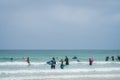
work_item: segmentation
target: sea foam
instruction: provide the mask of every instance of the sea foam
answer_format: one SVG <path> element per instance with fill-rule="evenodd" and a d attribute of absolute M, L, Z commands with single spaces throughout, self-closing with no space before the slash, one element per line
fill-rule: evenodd
<path fill-rule="evenodd" d="M 7 64 L 7 66 L 11 65 L 9 66 L 14 65 L 12 66 L 16 65 L 23 66 L 24 65 L 28 65 L 27 62 L 0 62 L 0 66 L 6 66 Z M 104 65 L 107 64 L 120 64 L 120 62 L 112 62 L 98 61 L 94 61 L 94 64 Z M 44 65 L 48 63 L 44 62 L 30 62 L 32 66 L 33 65 Z M 89 64 L 89 62 L 83 62 L 71 61 L 70 64 Z M 57 62 L 57 64 L 60 64 L 60 62 Z"/>
<path fill-rule="evenodd" d="M 82 72 L 86 73 L 91 72 L 107 72 L 116 71 L 120 71 L 120 68 L 95 68 L 91 69 L 83 68 L 81 69 L 63 69 L 65 70 L 57 69 L 53 70 L 49 69 L 45 70 L 40 69 L 42 70 L 38 69 L 31 69 L 25 70 L 27 69 L 17 70 L 3 70 L 5 71 L 1 70 L 0 73 L 1 74 L 29 74 L 33 73 L 31 74 L 38 73 L 78 73 Z"/>

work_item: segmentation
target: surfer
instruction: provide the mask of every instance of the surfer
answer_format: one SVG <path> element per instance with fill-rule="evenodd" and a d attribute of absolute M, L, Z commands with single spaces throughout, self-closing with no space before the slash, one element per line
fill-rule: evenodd
<path fill-rule="evenodd" d="M 120 56 L 117 56 L 118 61 L 120 61 Z"/>
<path fill-rule="evenodd" d="M 13 62 L 13 58 L 10 58 L 11 62 Z"/>
<path fill-rule="evenodd" d="M 28 56 L 25 60 L 28 64 L 29 66 L 30 64 L 30 60 Z"/>
<path fill-rule="evenodd" d="M 75 55 L 72 59 L 76 60 L 77 62 L 81 62 L 80 61 Z"/>
<path fill-rule="evenodd" d="M 114 61 L 114 56 L 110 57 L 112 58 L 112 61 Z"/>
<path fill-rule="evenodd" d="M 89 63 L 90 67 L 92 64 L 92 60 L 93 59 L 89 58 Z"/>
<path fill-rule="evenodd" d="M 71 59 L 77 59 L 77 57 L 75 56 Z"/>
<path fill-rule="evenodd" d="M 94 57 L 91 57 L 92 65 L 94 61 Z"/>
<path fill-rule="evenodd" d="M 69 65 L 69 60 L 67 56 L 65 56 L 65 59 L 66 65 Z"/>
<path fill-rule="evenodd" d="M 109 56 L 107 56 L 105 60 L 106 61 L 108 61 L 109 60 Z"/>
<path fill-rule="evenodd" d="M 63 69 L 64 69 L 63 59 L 61 59 L 61 63 L 60 68 Z"/>
<path fill-rule="evenodd" d="M 53 57 L 51 61 L 51 69 L 55 69 L 56 61 L 54 57 Z"/>

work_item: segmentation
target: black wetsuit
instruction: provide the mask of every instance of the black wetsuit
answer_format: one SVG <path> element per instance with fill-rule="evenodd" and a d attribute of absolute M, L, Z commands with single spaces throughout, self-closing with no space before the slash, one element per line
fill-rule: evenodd
<path fill-rule="evenodd" d="M 92 61 L 90 57 L 89 60 L 89 65 L 92 65 Z"/>
<path fill-rule="evenodd" d="M 52 62 L 51 67 L 51 69 L 55 69 L 56 61 L 54 60 L 50 61 Z"/>
<path fill-rule="evenodd" d="M 112 58 L 112 61 L 114 61 L 114 56 L 110 57 Z"/>
<path fill-rule="evenodd" d="M 106 61 L 110 60 L 109 59 L 108 55 L 105 60 Z"/>
<path fill-rule="evenodd" d="M 66 65 L 69 65 L 69 60 L 66 56 L 65 61 L 66 61 Z"/>

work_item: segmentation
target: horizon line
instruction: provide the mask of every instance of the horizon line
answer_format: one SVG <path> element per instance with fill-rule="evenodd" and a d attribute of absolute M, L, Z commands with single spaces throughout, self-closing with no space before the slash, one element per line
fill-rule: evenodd
<path fill-rule="evenodd" d="M 1 50 L 120 50 L 120 49 L 0 49 Z"/>

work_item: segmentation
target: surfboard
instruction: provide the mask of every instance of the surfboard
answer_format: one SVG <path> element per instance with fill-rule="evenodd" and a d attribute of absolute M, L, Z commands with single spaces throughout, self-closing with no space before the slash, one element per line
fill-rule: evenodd
<path fill-rule="evenodd" d="M 67 65 L 64 65 L 60 66 L 61 69 L 65 69 L 63 68 Z"/>
<path fill-rule="evenodd" d="M 51 65 L 52 63 L 53 62 L 50 61 L 46 62 L 48 65 Z"/>

